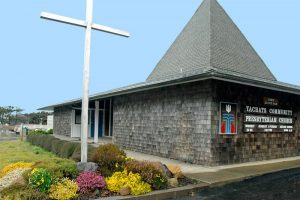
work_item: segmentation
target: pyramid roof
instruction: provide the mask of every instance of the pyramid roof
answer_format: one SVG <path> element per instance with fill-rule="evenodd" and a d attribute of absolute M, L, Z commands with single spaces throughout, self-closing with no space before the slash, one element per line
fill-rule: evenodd
<path fill-rule="evenodd" d="M 276 79 L 260 57 L 239 29 L 216 0 L 204 0 L 194 15 L 160 61 L 147 79 L 147 81 L 155 81 L 190 76 L 203 73 L 209 70 L 224 71 L 250 76 L 275 81 Z"/>

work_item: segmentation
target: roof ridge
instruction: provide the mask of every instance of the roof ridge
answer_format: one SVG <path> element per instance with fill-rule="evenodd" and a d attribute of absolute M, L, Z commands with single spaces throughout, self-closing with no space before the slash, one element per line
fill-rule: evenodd
<path fill-rule="evenodd" d="M 209 57 L 210 55 L 209 59 L 210 67 L 212 64 L 212 52 L 211 48 L 212 34 L 212 30 L 211 26 L 212 22 L 212 12 L 211 7 L 212 9 L 211 4 L 211 0 L 208 0 L 210 4 L 209 7 L 210 8 L 209 13 L 209 22 L 210 20 L 209 25 Z"/>

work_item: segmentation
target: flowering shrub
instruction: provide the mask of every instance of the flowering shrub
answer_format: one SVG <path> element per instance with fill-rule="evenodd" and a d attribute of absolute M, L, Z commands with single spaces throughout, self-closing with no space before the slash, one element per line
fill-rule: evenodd
<path fill-rule="evenodd" d="M 167 179 L 164 175 L 161 169 L 159 168 L 158 163 L 154 162 L 144 161 L 139 161 L 134 160 L 127 162 L 125 165 L 125 169 L 129 172 L 138 173 L 143 178 L 141 179 L 151 185 L 153 189 L 163 189 L 167 187 L 167 183 L 168 183 Z"/>
<path fill-rule="evenodd" d="M 100 176 L 93 172 L 82 172 L 76 179 L 76 183 L 77 183 L 79 187 L 79 191 L 81 194 L 85 194 L 91 192 L 92 192 L 96 189 L 103 189 L 106 185 L 104 178 L 101 176 Z"/>
<path fill-rule="evenodd" d="M 13 171 L 17 169 L 28 169 L 32 168 L 32 166 L 36 163 L 30 163 L 19 162 L 11 164 L 10 164 L 4 167 L 0 172 L 0 178 L 4 177 L 4 176 Z"/>
<path fill-rule="evenodd" d="M 139 174 L 135 174 L 131 172 L 128 174 L 126 170 L 122 172 L 116 172 L 110 177 L 106 178 L 107 186 L 108 189 L 113 192 L 120 192 L 120 190 L 126 187 L 130 187 L 131 189 L 131 193 L 129 194 L 136 195 L 144 194 L 150 192 L 151 192 L 151 186 L 147 183 L 143 182 L 141 177 Z"/>
<path fill-rule="evenodd" d="M 126 153 L 123 151 L 119 149 L 119 147 L 113 144 L 107 144 L 105 145 L 101 145 L 97 148 L 94 151 L 92 155 L 92 161 L 98 164 L 99 166 L 99 170 L 101 174 L 102 175 L 108 177 L 106 176 L 111 176 L 114 172 L 119 171 L 123 171 L 124 167 L 124 163 L 126 162 Z"/>
<path fill-rule="evenodd" d="M 52 182 L 52 178 L 50 174 L 46 169 L 40 168 L 36 168 L 32 170 L 30 175 L 29 178 L 29 183 L 33 188 L 37 188 L 42 192 L 48 192 L 51 186 Z"/>
<path fill-rule="evenodd" d="M 67 200 L 72 199 L 78 197 L 77 192 L 79 188 L 77 184 L 67 178 L 63 178 L 63 179 L 55 184 L 52 185 L 49 192 L 49 197 L 53 199 L 60 200 Z"/>

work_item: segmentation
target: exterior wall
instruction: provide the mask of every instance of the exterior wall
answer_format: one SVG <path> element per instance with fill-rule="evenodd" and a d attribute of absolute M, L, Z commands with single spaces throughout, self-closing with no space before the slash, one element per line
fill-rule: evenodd
<path fill-rule="evenodd" d="M 206 165 L 210 163 L 211 155 L 211 108 L 212 94 L 211 81 L 203 81 L 205 82 L 192 83 L 152 90 L 138 93 L 115 97 L 113 105 L 113 125 L 114 143 L 115 143 L 126 149 L 169 158 L 177 159 L 188 162 Z"/>
<path fill-rule="evenodd" d="M 299 96 L 263 89 L 218 81 L 214 81 L 213 86 L 214 90 L 213 94 L 212 113 L 212 139 L 211 143 L 213 144 L 211 149 L 212 157 L 211 165 L 222 165 L 248 162 L 282 158 L 295 156 L 299 156 L 300 142 L 300 108 L 299 104 L 300 100 Z M 263 104 L 263 97 L 275 98 L 279 100 L 279 106 L 285 108 L 290 108 L 293 110 L 294 126 L 294 133 L 243 133 L 243 123 L 244 113 L 243 109 L 246 105 L 253 106 L 260 106 L 265 107 Z M 238 103 L 238 118 L 237 122 L 238 126 L 238 134 L 234 136 L 229 136 L 219 135 L 219 118 L 220 102 L 227 102 Z"/>
<path fill-rule="evenodd" d="M 72 109 L 68 107 L 60 107 L 54 109 L 54 114 L 53 125 L 54 123 L 53 130 L 54 134 L 59 135 L 71 137 L 71 124 L 72 120 L 71 119 L 72 113 Z"/>

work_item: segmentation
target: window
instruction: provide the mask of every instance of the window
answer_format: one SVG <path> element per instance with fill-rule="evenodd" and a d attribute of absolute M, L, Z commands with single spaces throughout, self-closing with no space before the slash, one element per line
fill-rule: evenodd
<path fill-rule="evenodd" d="M 75 124 L 81 124 L 81 110 L 75 110 Z"/>

